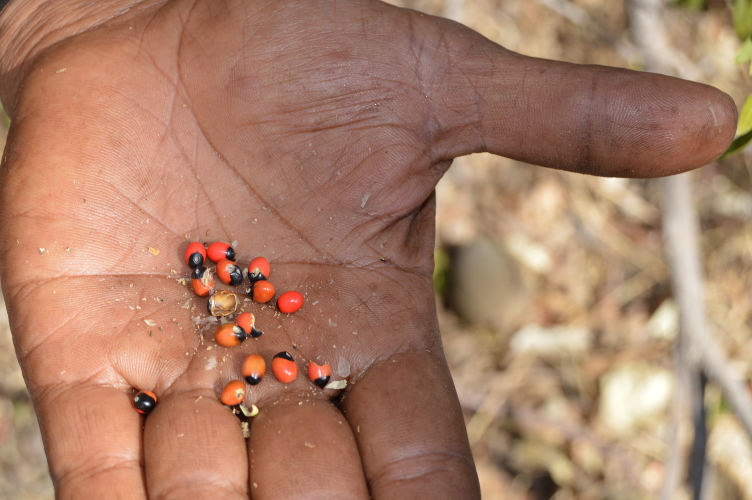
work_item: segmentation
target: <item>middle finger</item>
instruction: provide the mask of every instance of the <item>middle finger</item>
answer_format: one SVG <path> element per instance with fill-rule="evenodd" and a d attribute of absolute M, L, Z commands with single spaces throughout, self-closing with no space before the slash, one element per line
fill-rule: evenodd
<path fill-rule="evenodd" d="M 330 499 L 367 500 L 369 496 L 357 446 L 351 429 L 342 413 L 328 401 L 307 396 L 288 394 L 275 401 L 264 404 L 252 423 L 250 446 L 251 490 L 254 500 L 308 498 L 314 491 L 316 497 Z"/>
<path fill-rule="evenodd" d="M 169 393 L 146 420 L 144 439 L 144 452 L 147 487 L 150 499 L 191 498 L 191 500 L 220 498 L 230 500 L 248 499 L 248 468 L 245 442 L 238 419 L 223 405 L 218 401 L 215 393 L 208 389 Z"/>

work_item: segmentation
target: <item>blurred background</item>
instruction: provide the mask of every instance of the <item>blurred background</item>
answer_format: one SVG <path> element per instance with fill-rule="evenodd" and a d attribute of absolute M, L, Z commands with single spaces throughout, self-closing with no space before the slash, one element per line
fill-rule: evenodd
<path fill-rule="evenodd" d="M 673 348 L 678 332 L 678 309 L 672 298 L 662 241 L 660 181 L 597 178 L 549 170 L 489 155 L 458 158 L 438 187 L 436 274 L 437 301 L 445 349 L 463 408 L 485 500 L 661 499 L 672 432 L 678 435 L 681 454 L 691 445 L 692 427 L 673 401 L 675 385 Z M 673 61 L 670 71 L 713 85 L 730 94 L 740 106 L 752 89 L 748 65 L 734 65 L 740 42 L 731 23 L 730 0 L 685 1 L 680 5 L 654 0 L 393 0 L 394 4 L 458 20 L 509 49 L 529 56 L 638 69 L 652 67 L 644 47 L 653 43 Z M 695 202 L 702 230 L 701 241 L 710 329 L 730 358 L 732 371 L 742 380 L 752 380 L 752 298 L 749 285 L 752 266 L 752 153 L 743 152 L 694 172 Z M 54 497 L 35 417 L 14 353 L 4 305 L 0 305 L 0 499 L 50 499 Z M 706 392 L 709 433 L 705 499 L 752 499 L 752 445 L 718 390 L 711 385 Z M 658 33 L 634 27 L 640 4 L 647 3 L 659 6 L 651 12 Z M 690 499 L 689 489 L 679 488 L 669 498 Z"/>

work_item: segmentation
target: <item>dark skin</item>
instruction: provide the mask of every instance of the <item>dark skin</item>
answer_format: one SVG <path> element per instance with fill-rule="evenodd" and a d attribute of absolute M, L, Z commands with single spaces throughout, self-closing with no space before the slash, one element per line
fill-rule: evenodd
<path fill-rule="evenodd" d="M 666 77 L 600 67 L 584 67 L 524 57 L 501 48 L 458 24 L 373 1 L 151 1 L 128 8 L 121 2 L 16 2 L 0 15 L 0 92 L 13 121 L 0 178 L 0 270 L 18 355 L 39 419 L 58 498 L 327 499 L 479 498 L 479 490 L 459 404 L 442 351 L 433 295 L 434 186 L 456 156 L 485 151 L 553 168 L 610 176 L 656 177 L 702 166 L 722 153 L 734 135 L 736 112 L 732 99 L 713 88 Z M 269 258 L 277 291 L 302 291 L 308 303 L 296 315 L 282 316 L 269 307 L 249 305 L 265 335 L 233 349 L 215 346 L 209 330 L 202 341 L 191 317 L 204 315 L 205 299 L 196 298 L 174 278 L 189 275 L 182 254 L 190 240 L 236 242 L 241 263 L 261 254 Z M 293 353 L 302 374 L 287 386 L 268 375 L 245 399 L 261 408 L 245 441 L 236 417 L 216 399 L 224 384 L 239 376 L 240 362 L 253 351 L 270 358 L 283 349 Z M 336 371 L 342 358 L 352 366 L 345 391 L 319 390 L 304 376 L 307 360 L 329 361 Z M 156 410 L 145 419 L 131 409 L 131 388 L 151 389 L 160 397 Z M 189 298 L 196 309 L 181 308 Z"/>

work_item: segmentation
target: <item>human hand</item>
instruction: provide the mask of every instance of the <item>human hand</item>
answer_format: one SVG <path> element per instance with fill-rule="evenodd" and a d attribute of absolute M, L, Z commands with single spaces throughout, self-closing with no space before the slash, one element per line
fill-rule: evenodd
<path fill-rule="evenodd" d="M 483 150 L 542 165 L 603 175 L 656 176 L 700 166 L 720 155 L 734 134 L 736 110 L 728 97 L 708 87 L 653 75 L 531 59 L 508 52 L 455 23 L 373 2 L 153 2 L 126 7 L 122 0 L 71 7 L 71 2 L 13 1 L 0 18 L 2 98 L 13 118 L 0 185 L 0 266 L 18 354 L 38 415 L 59 498 L 300 498 L 475 498 L 478 488 L 458 401 L 443 357 L 436 321 L 432 280 L 434 186 L 454 157 Z M 264 254 L 273 262 L 272 280 L 278 288 L 304 291 L 309 302 L 294 316 L 278 317 L 271 308 L 251 307 L 265 336 L 229 350 L 201 341 L 191 318 L 199 313 L 181 307 L 191 293 L 175 282 L 171 269 L 187 276 L 182 254 L 188 234 L 201 241 L 236 241 L 242 259 Z M 287 387 L 269 377 L 249 391 L 248 401 L 261 409 L 246 443 L 234 416 L 215 399 L 225 382 L 238 377 L 240 361 L 252 351 L 270 356 L 290 349 L 302 368 L 302 359 L 347 360 L 351 366 L 350 382 L 338 407 L 328 401 L 338 394 L 316 390 L 303 375 Z M 156 391 L 161 403 L 145 421 L 129 407 L 132 387 Z M 201 313 L 205 299 L 192 299 Z"/>

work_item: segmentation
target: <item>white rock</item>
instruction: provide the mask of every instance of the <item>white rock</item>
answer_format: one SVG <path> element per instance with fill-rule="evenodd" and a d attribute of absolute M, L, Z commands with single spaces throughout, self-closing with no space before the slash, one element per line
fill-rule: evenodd
<path fill-rule="evenodd" d="M 527 324 L 513 335 L 510 344 L 511 350 L 516 353 L 531 353 L 543 356 L 559 356 L 563 355 L 572 356 L 582 355 L 587 353 L 591 340 L 591 334 L 587 329 L 579 327 L 556 326 L 544 327 L 533 324 Z"/>
<path fill-rule="evenodd" d="M 529 239 L 525 234 L 520 232 L 512 234 L 507 240 L 506 243 L 507 250 L 518 260 L 537 273 L 545 274 L 551 271 L 553 267 L 553 262 L 547 250 L 544 246 Z"/>
<path fill-rule="evenodd" d="M 667 299 L 658 308 L 649 319 L 647 326 L 648 331 L 651 337 L 659 339 L 669 340 L 673 340 L 677 337 L 679 329 L 679 311 L 675 302 L 671 299 Z"/>
<path fill-rule="evenodd" d="M 644 363 L 626 365 L 612 370 L 601 377 L 600 384 L 599 417 L 604 424 L 613 429 L 620 432 L 631 432 L 645 426 L 665 411 L 670 402 L 674 387 L 674 374 L 668 370 Z"/>

